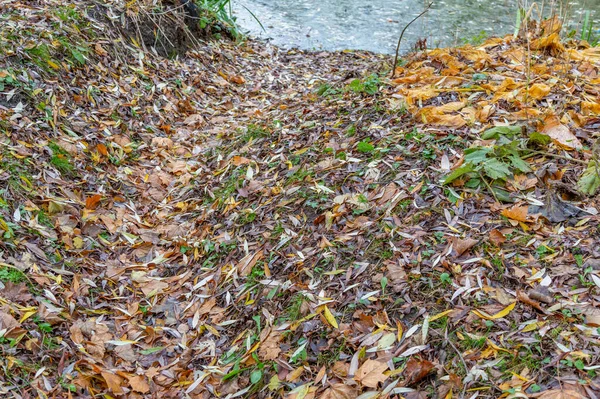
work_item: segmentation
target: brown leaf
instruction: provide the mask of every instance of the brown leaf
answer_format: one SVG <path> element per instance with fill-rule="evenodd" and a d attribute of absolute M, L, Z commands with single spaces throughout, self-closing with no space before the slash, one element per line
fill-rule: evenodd
<path fill-rule="evenodd" d="M 240 275 L 244 277 L 248 275 L 252 270 L 252 269 L 258 260 L 262 259 L 264 251 L 260 250 L 255 253 L 246 255 L 237 265 L 237 268 Z"/>
<path fill-rule="evenodd" d="M 0 295 L 4 298 L 17 303 L 25 303 L 33 298 L 26 284 L 22 283 L 16 284 L 8 281 L 4 283 L 4 288 L 0 290 Z"/>
<path fill-rule="evenodd" d="M 279 343 L 281 340 L 281 333 L 277 331 L 272 331 L 269 329 L 265 329 L 261 334 L 261 342 L 260 347 L 258 353 L 260 358 L 265 361 L 270 360 L 277 360 L 281 351 Z"/>
<path fill-rule="evenodd" d="M 410 358 L 403 373 L 406 377 L 404 385 L 407 386 L 417 383 L 427 376 L 431 371 L 434 367 L 434 364 L 428 360 L 415 358 Z"/>
<path fill-rule="evenodd" d="M 372 388 L 376 388 L 380 382 L 384 381 L 389 377 L 383 374 L 388 368 L 386 363 L 374 360 L 368 359 L 357 371 L 354 379 L 358 382 L 365 386 Z"/>
<path fill-rule="evenodd" d="M 557 389 L 548 390 L 543 392 L 537 399 L 584 399 L 585 397 L 578 392 L 573 390 L 557 388 Z"/>
<path fill-rule="evenodd" d="M 145 376 L 140 375 L 136 375 L 134 376 L 129 378 L 129 383 L 132 388 L 135 392 L 144 393 L 146 393 L 150 391 L 150 387 Z"/>
<path fill-rule="evenodd" d="M 320 397 L 320 399 L 353 399 L 357 398 L 358 393 L 354 387 L 341 383 L 336 383 L 326 390 Z"/>
<path fill-rule="evenodd" d="M 15 338 L 22 334 L 22 333 L 26 331 L 21 328 L 21 324 L 5 310 L 0 309 L 0 330 L 7 330 L 3 335 L 4 337 L 9 338 Z"/>
<path fill-rule="evenodd" d="M 108 151 L 106 145 L 100 143 L 98 144 L 97 144 L 96 148 L 98 152 L 99 153 L 104 156 L 108 156 Z"/>
<path fill-rule="evenodd" d="M 463 239 L 465 240 L 455 237 L 452 240 L 452 246 L 458 257 L 459 256 L 460 256 L 470 249 L 475 245 L 479 242 L 478 241 L 470 238 Z"/>
<path fill-rule="evenodd" d="M 489 236 L 489 241 L 493 244 L 497 246 L 499 246 L 505 242 L 506 242 L 506 238 L 498 229 L 494 229 L 490 231 Z"/>
<path fill-rule="evenodd" d="M 101 371 L 101 374 L 104 379 L 105 380 L 109 390 L 118 395 L 123 393 L 122 386 L 123 378 L 112 373 L 107 371 Z"/>
<path fill-rule="evenodd" d="M 544 121 L 544 126 L 542 130 L 542 133 L 547 135 L 552 138 L 555 143 L 567 150 L 580 149 L 584 148 L 576 136 L 572 134 L 568 127 L 560 123 L 560 121 L 558 117 L 554 115 L 549 115 Z"/>

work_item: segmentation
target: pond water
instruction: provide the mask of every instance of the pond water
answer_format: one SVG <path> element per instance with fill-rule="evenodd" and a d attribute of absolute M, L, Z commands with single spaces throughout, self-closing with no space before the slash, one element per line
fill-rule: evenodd
<path fill-rule="evenodd" d="M 422 0 L 233 0 L 234 13 L 237 17 L 239 25 L 253 36 L 269 40 L 279 46 L 318 50 L 362 49 L 382 53 L 393 53 L 400 33 L 406 24 L 421 12 L 427 3 Z M 413 47 L 417 40 L 427 38 L 427 47 L 461 45 L 464 41 L 476 42 L 486 36 L 512 34 L 515 28 L 517 0 L 434 0 L 429 12 L 410 26 L 404 36 L 402 46 L 403 52 Z M 550 0 L 537 2 L 540 7 L 543 2 L 546 16 L 551 10 L 551 3 L 557 14 L 566 15 L 570 28 L 579 28 L 582 24 L 585 13 L 589 9 L 597 35 L 600 24 L 600 0 L 563 0 L 562 3 Z M 569 4 L 561 7 L 556 4 Z M 262 23 L 263 29 L 256 19 Z"/>

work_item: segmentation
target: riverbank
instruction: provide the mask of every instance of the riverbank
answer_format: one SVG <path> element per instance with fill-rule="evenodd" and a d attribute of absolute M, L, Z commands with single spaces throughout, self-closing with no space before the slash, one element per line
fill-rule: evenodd
<path fill-rule="evenodd" d="M 204 42 L 179 60 L 169 60 L 111 33 L 90 3 L 41 2 L 12 2 L 1 9 L 0 47 L 7 56 L 0 63 L 1 160 L 0 243 L 0 393 L 26 396 L 73 397 L 243 397 L 337 398 L 374 397 L 591 397 L 598 394 L 598 305 L 597 199 L 580 192 L 599 185 L 589 172 L 586 185 L 576 185 L 593 158 L 598 125 L 598 60 L 596 50 L 557 41 L 548 29 L 536 33 L 540 48 L 526 52 L 523 39 L 493 39 L 480 46 L 422 52 L 404 60 L 395 80 L 388 80 L 391 57 L 364 52 L 290 52 L 257 42 Z"/>

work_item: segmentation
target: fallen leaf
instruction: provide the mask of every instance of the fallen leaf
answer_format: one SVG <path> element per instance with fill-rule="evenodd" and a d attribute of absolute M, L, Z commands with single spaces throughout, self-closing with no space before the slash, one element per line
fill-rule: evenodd
<path fill-rule="evenodd" d="M 490 231 L 489 235 L 489 239 L 491 243 L 497 246 L 499 246 L 504 243 L 506 242 L 506 238 L 498 229 L 494 229 Z"/>
<path fill-rule="evenodd" d="M 325 318 L 331 326 L 337 329 L 338 328 L 338 324 L 334 316 L 327 306 L 324 306 L 323 313 Z"/>
<path fill-rule="evenodd" d="M 150 387 L 145 376 L 139 375 L 134 375 L 136 376 L 129 377 L 128 381 L 132 389 L 136 392 L 143 393 L 147 393 L 150 391 Z"/>
<path fill-rule="evenodd" d="M 583 148 L 583 146 L 577 137 L 572 134 L 568 127 L 560 123 L 560 121 L 558 117 L 554 115 L 549 115 L 544 121 L 544 125 L 541 133 L 548 135 L 556 143 L 565 149 L 570 150 Z"/>
<path fill-rule="evenodd" d="M 119 395 L 123 393 L 122 386 L 123 378 L 112 373 L 108 371 L 101 371 L 101 374 L 105 381 L 107 385 L 109 390 L 115 394 Z"/>
<path fill-rule="evenodd" d="M 461 239 L 457 237 L 453 237 L 452 242 L 452 247 L 456 253 L 457 257 L 462 255 L 478 243 L 478 240 L 472 239 L 471 238 Z"/>
<path fill-rule="evenodd" d="M 527 221 L 528 210 L 528 206 L 524 205 L 523 206 L 515 205 L 508 209 L 503 209 L 501 213 L 504 216 L 508 218 L 519 222 L 523 222 Z"/>
<path fill-rule="evenodd" d="M 488 315 L 487 313 L 477 310 L 472 310 L 473 314 L 474 313 L 481 318 L 488 320 L 493 320 L 502 318 L 508 315 L 514 308 L 517 302 L 513 302 L 513 303 L 509 305 L 505 308 L 499 312 L 493 315 Z"/>
<path fill-rule="evenodd" d="M 352 386 L 341 383 L 337 383 L 325 390 L 325 391 L 320 397 L 320 399 L 355 399 L 358 397 L 356 388 L 352 387 Z"/>
<path fill-rule="evenodd" d="M 368 359 L 357 371 L 354 377 L 355 380 L 365 386 L 372 388 L 376 388 L 380 382 L 384 381 L 389 377 L 383 374 L 388 368 L 386 363 L 374 360 Z"/>
<path fill-rule="evenodd" d="M 404 385 L 407 386 L 417 383 L 427 376 L 434 368 L 434 364 L 428 360 L 411 357 L 406 364 L 403 374 L 405 376 L 405 380 Z"/>

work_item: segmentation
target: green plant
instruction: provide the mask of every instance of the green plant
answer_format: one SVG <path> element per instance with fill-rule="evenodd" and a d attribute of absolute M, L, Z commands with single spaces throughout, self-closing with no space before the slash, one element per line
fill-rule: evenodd
<path fill-rule="evenodd" d="M 70 173 L 75 169 L 71 162 L 71 158 L 69 153 L 54 142 L 52 142 L 47 145 L 52 151 L 50 162 L 59 172 L 63 174 L 68 174 Z"/>
<path fill-rule="evenodd" d="M 373 151 L 375 147 L 372 145 L 368 139 L 366 139 L 357 143 L 357 151 L 358 151 L 362 153 L 369 153 Z"/>
<path fill-rule="evenodd" d="M 483 30 L 476 34 L 471 37 L 472 38 L 467 38 L 463 39 L 463 43 L 466 44 L 471 44 L 476 46 L 482 44 L 488 36 L 487 32 Z"/>
<path fill-rule="evenodd" d="M 373 95 L 377 93 L 381 84 L 380 78 L 376 74 L 372 74 L 367 77 L 363 79 L 355 79 L 346 87 L 346 91 L 351 91 L 355 93 Z"/>
<path fill-rule="evenodd" d="M 448 184 L 460 178 L 468 178 L 464 186 L 474 188 L 484 184 L 491 189 L 494 196 L 500 196 L 503 190 L 493 189 L 489 184 L 488 180 L 493 182 L 498 180 L 503 181 L 517 173 L 529 173 L 531 169 L 525 158 L 532 152 L 527 146 L 529 141 L 538 141 L 545 136 L 538 133 L 532 134 L 528 139 L 518 138 L 523 129 L 519 126 L 504 126 L 491 128 L 482 134 L 482 140 L 495 140 L 494 144 L 489 146 L 475 146 L 465 150 L 464 161 L 463 165 L 455 170 L 444 178 L 443 183 Z"/>
<path fill-rule="evenodd" d="M 590 45 L 595 46 L 599 45 L 600 40 L 600 36 L 597 36 L 594 32 L 593 26 L 593 22 L 591 18 L 591 10 L 586 10 L 584 14 L 584 19 L 582 25 L 580 36 L 581 40 L 587 41 Z"/>
<path fill-rule="evenodd" d="M 445 272 L 440 275 L 440 281 L 442 285 L 451 285 L 452 281 L 450 274 Z"/>
<path fill-rule="evenodd" d="M 320 96 L 325 96 L 323 97 L 339 94 L 340 92 L 339 90 L 335 88 L 331 85 L 327 83 L 321 85 L 317 88 L 316 93 Z"/>
<path fill-rule="evenodd" d="M 0 266 L 0 281 L 5 282 L 11 282 L 17 284 L 26 281 L 27 279 L 26 275 L 18 269 L 12 267 Z"/>

